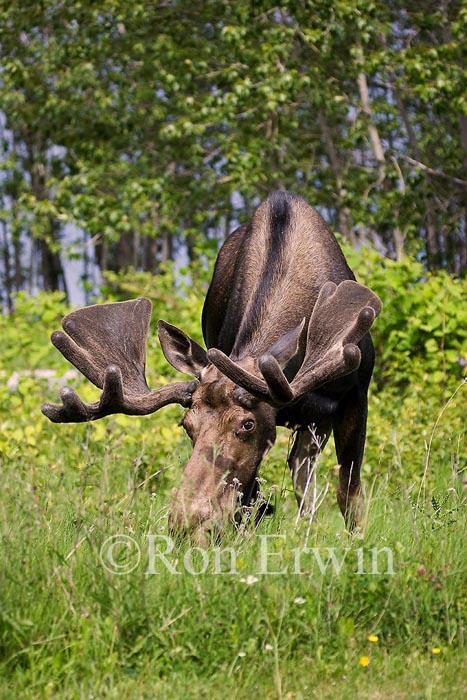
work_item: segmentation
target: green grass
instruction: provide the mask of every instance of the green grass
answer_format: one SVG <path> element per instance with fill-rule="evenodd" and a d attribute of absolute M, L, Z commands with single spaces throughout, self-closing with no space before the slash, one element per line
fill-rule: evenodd
<path fill-rule="evenodd" d="M 320 463 L 319 489 L 329 489 L 315 523 L 296 522 L 296 508 L 284 466 L 288 437 L 283 431 L 263 470 L 265 494 L 276 504 L 275 516 L 265 519 L 257 531 L 229 532 L 221 546 L 235 549 L 236 571 L 230 574 L 228 552 L 221 557 L 223 573 L 214 573 L 214 546 L 205 553 L 190 551 L 189 543 L 177 545 L 167 559 L 180 573 L 174 576 L 157 556 L 151 560 L 148 539 L 153 534 L 156 551 L 163 546 L 171 491 L 190 448 L 176 425 L 178 408 L 146 419 L 111 418 L 91 426 L 53 426 L 37 418 L 33 424 L 23 406 L 33 385 L 36 396 L 45 389 L 27 379 L 22 407 L 16 404 L 17 394 L 8 396 L 10 411 L 2 415 L 3 432 L 14 421 L 16 433 L 6 444 L 2 460 L 0 606 L 0 697 L 11 698 L 198 698 L 251 697 L 255 692 L 265 698 L 455 698 L 466 693 L 467 558 L 466 549 L 465 430 L 459 430 L 456 409 L 463 390 L 442 414 L 434 433 L 435 414 L 423 440 L 418 429 L 408 445 L 410 426 L 402 418 L 380 432 L 385 423 L 382 397 L 374 397 L 366 464 L 367 516 L 363 535 L 346 534 L 335 500 L 334 454 L 330 445 Z M 115 548 L 115 563 L 135 569 L 123 576 L 108 572 L 104 547 L 106 539 L 120 533 L 132 538 L 142 557 L 135 567 L 135 549 Z M 300 573 L 295 570 L 294 548 L 315 548 L 325 562 L 331 548 L 338 562 L 345 556 L 340 573 L 330 563 L 323 574 L 313 552 L 302 552 Z M 388 570 L 386 552 L 377 554 L 377 570 L 372 571 L 372 549 L 390 549 L 394 573 Z M 267 542 L 267 574 L 261 558 Z M 371 659 L 368 668 L 359 663 L 364 655 Z M 429 458 L 425 447 L 432 437 Z M 373 633 L 379 641 L 367 641 Z"/>
<path fill-rule="evenodd" d="M 52 425 L 39 413 L 40 402 L 55 400 L 59 391 L 27 376 L 10 392 L 2 376 L 0 391 L 0 698 L 118 699 L 243 698 L 397 699 L 458 698 L 466 696 L 467 554 L 466 550 L 467 446 L 466 417 L 467 383 L 460 384 L 466 359 L 462 281 L 441 276 L 426 276 L 406 258 L 400 265 L 370 257 L 366 251 L 359 277 L 382 296 L 386 308 L 373 330 L 378 359 L 372 391 L 363 475 L 367 494 L 367 512 L 362 537 L 349 537 L 337 508 L 335 457 L 331 443 L 319 461 L 319 493 L 327 492 L 314 524 L 296 522 L 296 507 L 285 465 L 289 437 L 284 430 L 263 466 L 264 492 L 276 505 L 275 515 L 265 520 L 257 531 L 229 532 L 222 543 L 236 552 L 236 573 L 213 573 L 214 550 L 193 553 L 188 565 L 202 569 L 204 556 L 209 556 L 205 573 L 193 576 L 183 564 L 189 544 L 177 545 L 167 559 L 181 574 L 171 574 L 159 559 L 151 560 L 148 537 L 166 535 L 171 494 L 191 449 L 178 424 L 182 410 L 171 406 L 148 418 L 111 417 L 90 425 Z M 68 310 L 55 294 L 33 298 L 18 296 L 15 316 L 0 318 L 2 344 L 0 370 L 7 375 L 19 368 L 69 368 L 47 339 Z M 150 295 L 154 302 L 153 320 L 165 318 L 199 340 L 202 289 L 187 289 L 175 296 L 170 275 L 141 278 L 132 274 L 125 285 L 130 296 Z M 148 381 L 153 388 L 175 378 L 160 352 L 153 326 L 148 346 Z M 134 549 L 114 548 L 116 564 L 135 569 L 121 576 L 105 569 L 104 542 L 119 533 L 132 538 Z M 323 574 L 312 552 L 301 555 L 303 573 L 294 573 L 293 549 L 315 548 L 325 562 L 330 548 L 343 567 L 339 574 L 330 564 Z M 289 567 L 286 574 L 261 573 L 261 545 L 266 540 L 269 553 L 268 571 Z M 385 552 L 377 557 L 378 573 L 371 573 L 374 547 L 392 552 L 394 573 L 388 572 Z M 98 392 L 84 382 L 78 388 L 84 400 L 94 400 Z M 142 558 L 134 560 L 137 545 Z"/>

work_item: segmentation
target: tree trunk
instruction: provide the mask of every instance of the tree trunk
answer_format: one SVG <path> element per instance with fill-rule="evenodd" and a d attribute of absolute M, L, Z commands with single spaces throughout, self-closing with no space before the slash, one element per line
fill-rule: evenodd
<path fill-rule="evenodd" d="M 7 225 L 5 221 L 1 221 L 3 248 L 4 276 L 5 298 L 6 308 L 10 314 L 12 311 L 12 297 L 13 285 L 11 265 L 9 239 L 8 241 Z"/>
<path fill-rule="evenodd" d="M 59 252 L 53 249 L 45 238 L 39 239 L 40 267 L 44 291 L 55 291 L 59 290 L 64 291 L 67 298 L 68 298 L 67 286 Z M 58 239 L 57 224 L 50 218 L 50 230 L 54 241 Z"/>
<path fill-rule="evenodd" d="M 173 260 L 173 240 L 171 234 L 165 230 L 162 232 L 161 243 L 161 263 L 163 264 Z"/>
<path fill-rule="evenodd" d="M 44 218 L 42 222 L 45 230 L 38 242 L 40 273 L 45 291 L 52 291 L 63 290 L 68 298 L 64 273 L 59 252 L 59 222 L 50 216 Z M 37 201 L 46 201 L 50 195 L 47 189 L 47 159 L 44 147 L 32 141 L 28 133 L 24 139 L 28 153 L 27 164 L 31 180 L 33 195 Z"/>
<path fill-rule="evenodd" d="M 366 73 L 360 71 L 357 77 L 357 82 L 362 108 L 368 119 L 368 132 L 374 156 L 377 162 L 379 177 L 384 179 L 384 172 L 385 158 L 384 149 L 378 131 L 374 122 L 369 95 Z M 363 65 L 363 51 L 360 50 L 358 61 L 359 65 Z"/>
<path fill-rule="evenodd" d="M 440 252 L 436 222 L 436 214 L 430 194 L 431 177 L 429 173 L 424 172 L 423 202 L 425 215 L 424 219 L 426 235 L 425 245 L 427 261 L 430 267 L 438 267 L 440 262 Z M 399 90 L 394 90 L 394 94 L 397 106 L 406 130 L 409 146 L 416 160 L 423 162 L 423 156 L 403 98 Z"/>
<path fill-rule="evenodd" d="M 194 235 L 190 233 L 188 233 L 185 238 L 189 260 L 194 263 L 197 259 L 198 261 L 198 256 L 195 248 L 196 242 Z"/>
<path fill-rule="evenodd" d="M 123 232 L 118 240 L 113 270 L 117 272 L 128 269 L 131 266 L 134 259 L 133 252 L 134 252 L 133 248 L 132 234 L 128 232 Z"/>
<path fill-rule="evenodd" d="M 20 291 L 23 287 L 24 281 L 24 275 L 21 262 L 21 242 L 19 234 L 13 234 L 14 263 L 14 287 L 16 292 Z"/>
<path fill-rule="evenodd" d="M 145 236 L 143 240 L 142 267 L 143 271 L 148 272 L 155 274 L 157 270 L 157 254 L 158 242 L 155 237 Z"/>
<path fill-rule="evenodd" d="M 355 247 L 357 242 L 352 222 L 352 218 L 350 210 L 343 202 L 346 192 L 343 181 L 343 164 L 341 158 L 338 156 L 333 137 L 325 116 L 321 110 L 318 113 L 318 118 L 326 149 L 333 174 L 336 182 L 337 196 L 338 231 Z"/>
<path fill-rule="evenodd" d="M 51 250 L 46 240 L 41 238 L 38 243 L 40 255 L 41 273 L 43 288 L 46 291 L 55 291 L 61 289 L 61 280 L 64 284 L 64 278 L 60 258 L 58 253 Z"/>

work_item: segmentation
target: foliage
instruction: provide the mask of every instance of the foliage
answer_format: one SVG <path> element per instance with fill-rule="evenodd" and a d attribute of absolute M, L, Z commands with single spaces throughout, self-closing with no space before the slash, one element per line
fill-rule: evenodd
<path fill-rule="evenodd" d="M 466 0 L 419 5 L 411 1 L 360 0 L 355 6 L 345 2 L 266 3 L 205 1 L 152 3 L 109 0 L 102 2 L 3 3 L 1 36 L 2 172 L 0 179 L 4 300 L 36 281 L 47 288 L 66 287 L 62 267 L 68 256 L 82 255 L 85 281 L 95 260 L 102 270 L 139 269 L 156 272 L 160 264 L 185 252 L 193 259 L 249 216 L 256 202 L 274 188 L 287 187 L 321 208 L 329 222 L 354 244 L 369 244 L 393 259 L 416 253 L 429 269 L 445 268 L 462 276 L 467 268 L 466 209 L 467 107 L 464 95 Z"/>
<path fill-rule="evenodd" d="M 65 302 L 62 293 L 42 293 L 35 297 L 28 296 L 24 293 L 18 293 L 15 312 L 13 316 L 0 315 L 0 335 L 2 339 L 2 347 L 1 368 L 11 372 L 25 369 L 58 368 L 62 363 L 48 340 L 52 331 L 59 326 L 63 317 L 69 309 Z"/>
<path fill-rule="evenodd" d="M 383 301 L 383 311 L 372 333 L 375 341 L 378 359 L 376 378 L 379 383 L 389 382 L 397 392 L 403 387 L 420 384 L 432 384 L 441 389 L 441 397 L 445 397 L 446 391 L 452 390 L 466 372 L 467 356 L 467 280 L 450 276 L 443 271 L 427 272 L 422 264 L 409 258 L 397 262 L 384 258 L 364 247 L 359 253 L 347 248 L 346 253 L 350 265 L 356 270 L 359 280 L 374 290 Z"/>

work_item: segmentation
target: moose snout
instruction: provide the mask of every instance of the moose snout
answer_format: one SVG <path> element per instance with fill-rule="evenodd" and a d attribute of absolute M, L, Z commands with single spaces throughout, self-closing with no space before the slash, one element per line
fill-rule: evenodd
<path fill-rule="evenodd" d="M 177 490 L 174 495 L 174 499 L 169 516 L 169 526 L 170 530 L 179 532 L 190 531 L 202 525 L 206 522 L 214 518 L 217 510 L 211 502 L 207 500 L 197 502 L 184 498 L 182 493 Z"/>
<path fill-rule="evenodd" d="M 213 536 L 217 537 L 225 525 L 232 517 L 237 500 L 237 490 L 227 483 L 225 476 L 232 467 L 232 461 L 220 455 L 216 454 L 211 446 L 206 446 L 207 438 L 202 445 L 197 445 L 185 469 L 178 487 L 174 490 L 172 504 L 169 516 L 169 531 L 177 536 L 188 536 L 202 544 Z M 217 435 L 210 436 L 210 442 L 215 442 Z"/>
<path fill-rule="evenodd" d="M 182 487 L 175 490 L 168 523 L 170 532 L 177 537 L 184 537 L 188 536 L 199 544 L 203 545 L 219 537 L 225 526 L 233 517 L 237 502 L 237 491 L 224 485 L 204 492 L 193 493 L 191 489 L 186 490 Z"/>
<path fill-rule="evenodd" d="M 219 537 L 221 530 L 222 516 L 222 512 L 219 505 L 214 504 L 207 500 L 187 503 L 180 497 L 177 491 L 175 497 L 169 517 L 169 531 L 171 535 L 180 538 L 184 538 L 188 537 L 199 546 L 207 546 L 209 542 Z"/>

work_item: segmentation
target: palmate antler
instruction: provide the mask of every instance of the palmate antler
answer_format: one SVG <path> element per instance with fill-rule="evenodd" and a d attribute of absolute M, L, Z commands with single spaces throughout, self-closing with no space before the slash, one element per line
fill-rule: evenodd
<path fill-rule="evenodd" d="M 272 354 L 266 354 L 258 359 L 258 365 L 264 379 L 258 378 L 245 370 L 216 348 L 209 350 L 207 354 L 209 359 L 223 374 L 261 400 L 269 402 L 277 406 L 282 406 L 292 403 L 305 394 L 333 380 L 346 375 L 358 368 L 361 360 L 361 354 L 357 344 L 369 330 L 376 316 L 380 313 L 382 305 L 378 296 L 368 288 L 353 281 L 347 280 L 337 285 L 331 282 L 325 283 L 321 289 L 308 325 L 306 353 L 302 365 L 292 381 L 288 381 L 277 360 Z"/>
<path fill-rule="evenodd" d="M 190 381 L 173 383 L 154 391 L 149 390 L 145 376 L 145 347 L 151 312 L 151 301 L 144 299 L 91 306 L 72 312 L 63 319 L 62 325 L 65 332 L 57 331 L 52 334 L 52 342 L 73 365 L 96 386 L 103 390 L 99 401 L 86 405 L 72 388 L 67 387 L 61 390 L 62 404 L 44 404 L 40 410 L 53 422 L 82 422 L 96 419 L 115 413 L 122 413 L 130 415 L 147 415 L 168 404 L 177 403 L 188 407 L 197 382 Z"/>

